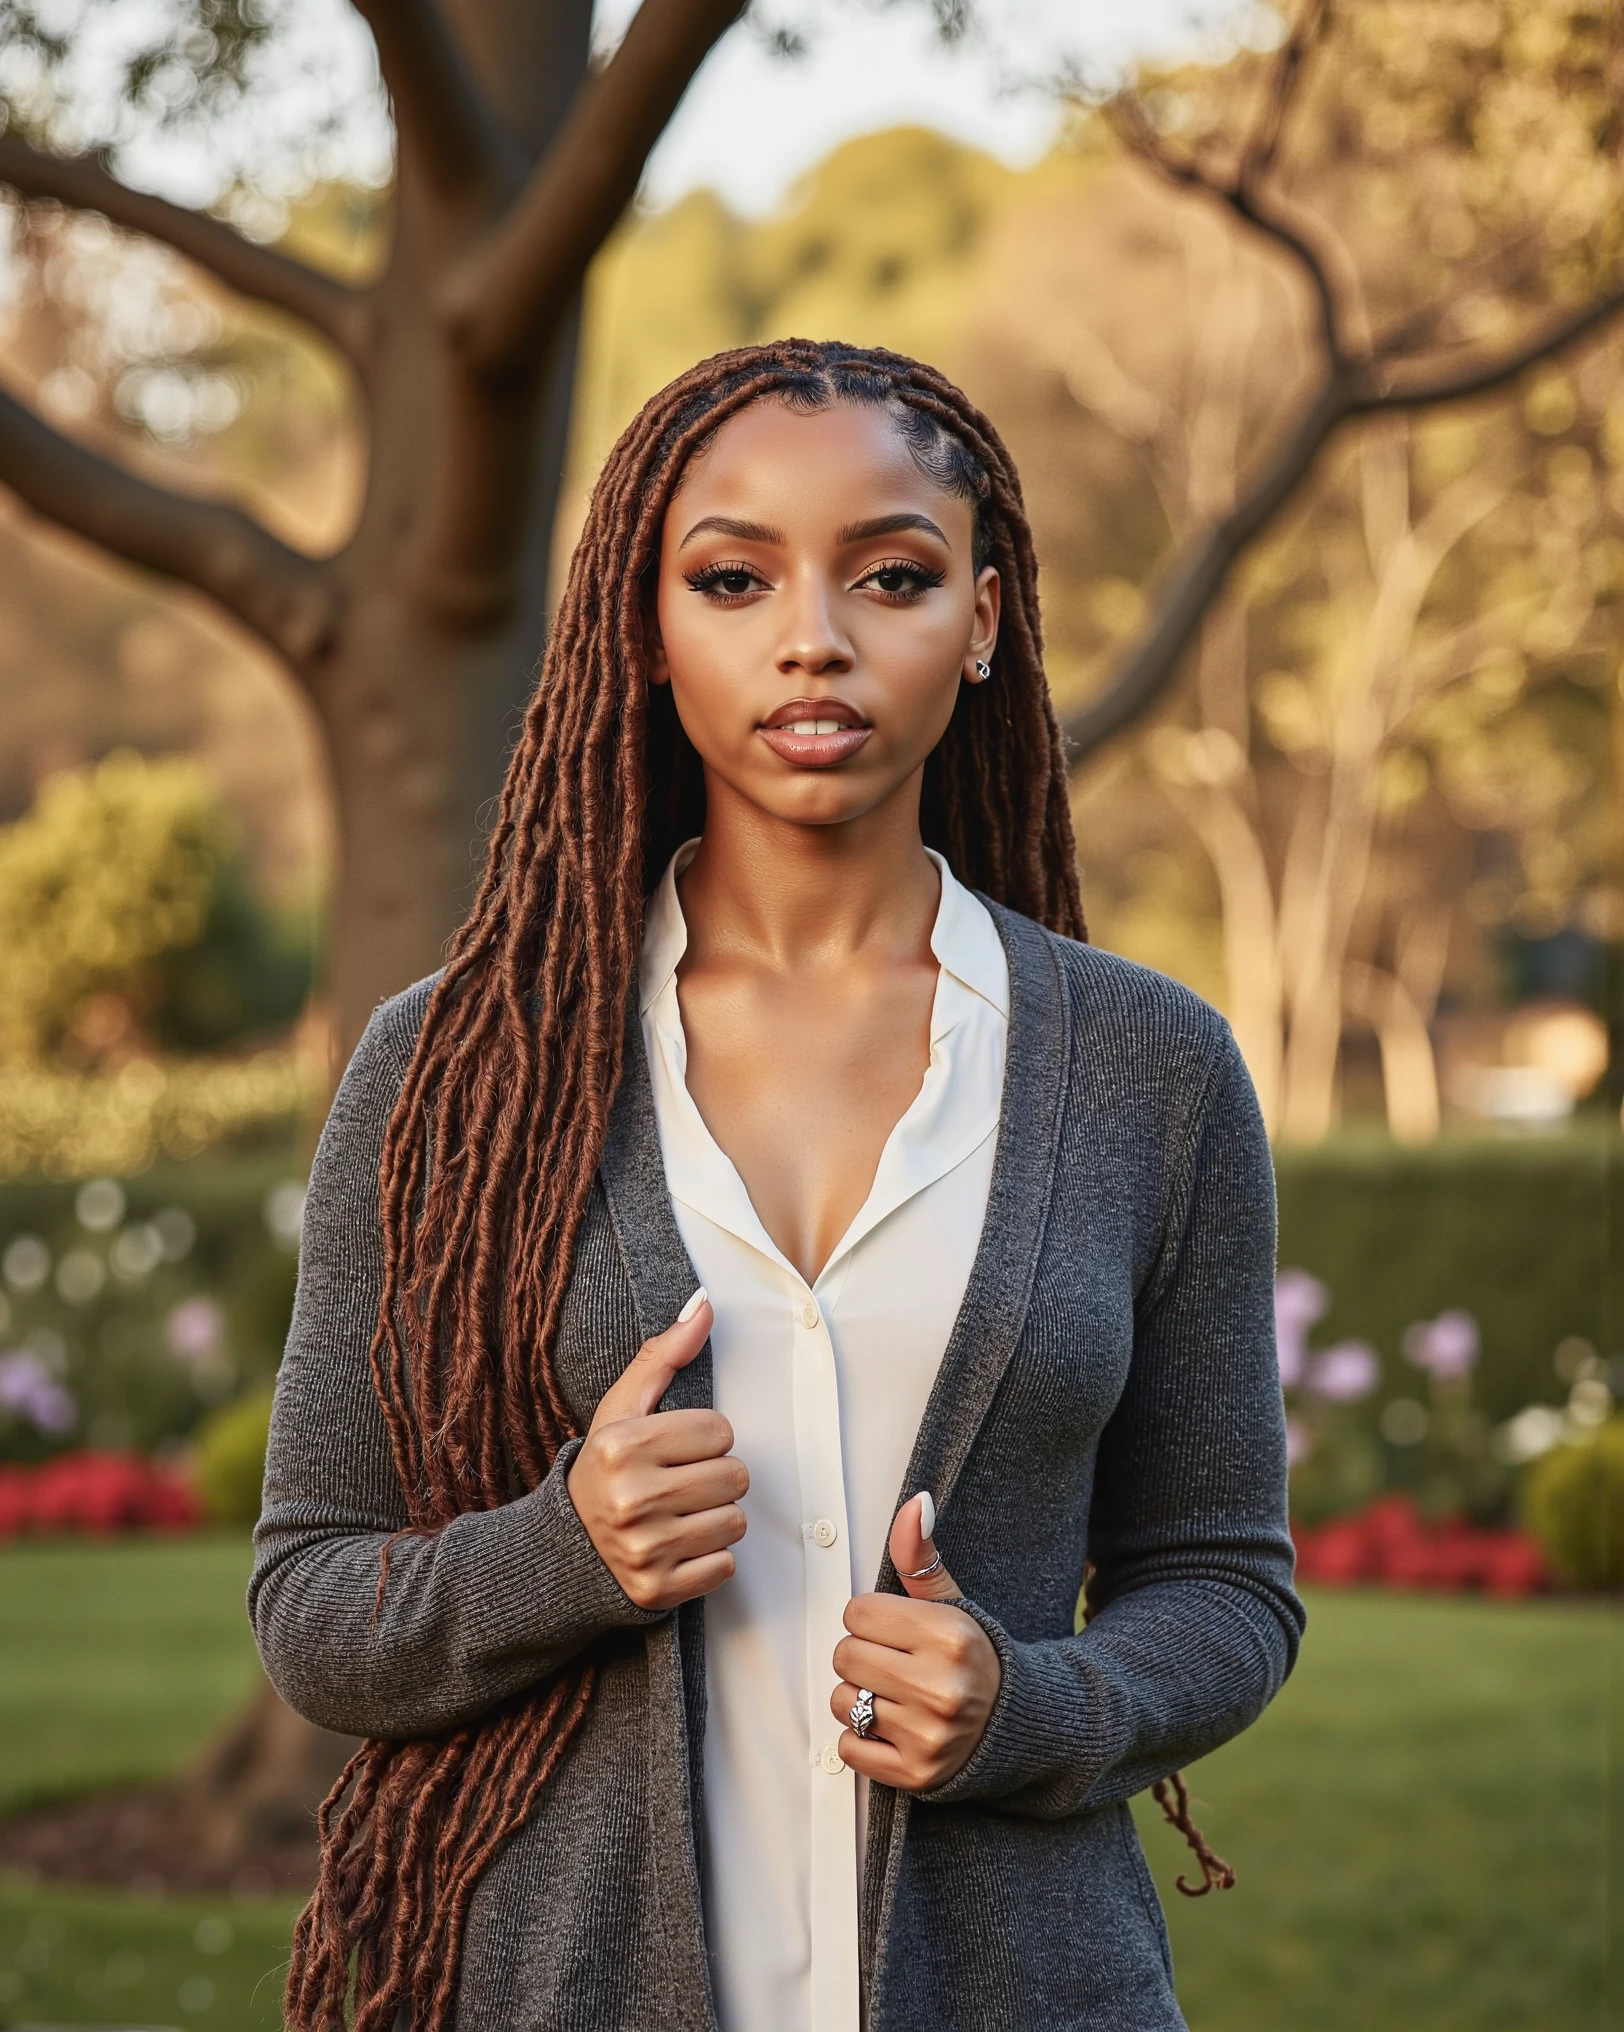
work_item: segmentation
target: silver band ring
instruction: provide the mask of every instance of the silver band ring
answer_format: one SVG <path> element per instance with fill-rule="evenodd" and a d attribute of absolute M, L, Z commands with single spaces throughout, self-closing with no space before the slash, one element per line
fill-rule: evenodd
<path fill-rule="evenodd" d="M 940 1569 L 943 1563 L 942 1556 L 938 1551 L 928 1566 L 915 1572 L 905 1573 L 901 1577 L 908 1580 L 916 1580 L 928 1577 Z"/>
<path fill-rule="evenodd" d="M 874 1694 L 870 1690 L 858 1688 L 856 1699 L 849 1711 L 849 1720 L 852 1731 L 861 1739 L 867 1739 L 873 1730 L 875 1718 Z"/>

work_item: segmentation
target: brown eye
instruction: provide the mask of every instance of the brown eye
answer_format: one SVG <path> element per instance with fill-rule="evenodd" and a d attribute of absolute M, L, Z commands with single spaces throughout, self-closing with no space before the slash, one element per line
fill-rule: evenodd
<path fill-rule="evenodd" d="M 684 575 L 689 587 L 699 593 L 724 601 L 744 598 L 762 585 L 758 575 L 745 564 L 718 563 Z"/>
<path fill-rule="evenodd" d="M 858 583 L 894 600 L 908 600 L 943 582 L 946 574 L 909 560 L 893 560 L 872 568 Z"/>

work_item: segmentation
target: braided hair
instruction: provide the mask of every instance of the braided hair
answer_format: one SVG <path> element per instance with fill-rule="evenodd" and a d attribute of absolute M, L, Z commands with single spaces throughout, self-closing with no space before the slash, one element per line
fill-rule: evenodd
<path fill-rule="evenodd" d="M 1062 745 L 1042 670 L 1036 558 L 1016 470 L 992 423 L 943 375 L 902 355 L 830 342 L 787 340 L 725 352 L 694 367 L 653 398 L 625 430 L 599 475 L 501 800 L 477 899 L 448 948 L 384 1142 L 379 1175 L 384 1279 L 370 1362 L 415 1534 L 535 1488 L 579 1427 L 553 1364 L 561 1311 L 621 1069 L 625 1018 L 636 975 L 644 901 L 676 846 L 703 826 L 703 773 L 665 690 L 647 684 L 644 625 L 666 509 L 689 462 L 732 414 L 767 399 L 810 412 L 843 402 L 885 408 L 920 466 L 972 507 L 976 564 L 995 563 L 1004 589 L 995 683 L 961 687 L 951 722 L 927 766 L 920 817 L 924 836 L 969 884 L 1064 934 L 1085 937 Z M 344 2032 L 347 2002 L 356 2032 L 390 2032 L 404 2006 L 415 2032 L 443 2032 L 453 2013 L 467 1908 L 482 1870 L 530 1813 L 588 1711 L 595 1676 L 590 1652 L 474 1723 L 425 1740 L 365 1742 L 322 1807 L 320 1880 L 295 1934 L 285 2013 L 294 2032 Z"/>

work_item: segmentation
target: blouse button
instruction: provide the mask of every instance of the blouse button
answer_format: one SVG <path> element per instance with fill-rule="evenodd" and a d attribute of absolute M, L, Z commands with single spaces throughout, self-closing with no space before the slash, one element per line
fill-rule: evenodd
<path fill-rule="evenodd" d="M 817 1305 L 809 1298 L 803 1306 L 801 1315 L 804 1325 L 809 1329 L 816 1328 L 819 1323 L 819 1311 Z"/>
<path fill-rule="evenodd" d="M 843 1761 L 836 1746 L 830 1745 L 823 1749 L 820 1760 L 822 1770 L 831 1775 L 837 1774 L 844 1769 Z"/>
<path fill-rule="evenodd" d="M 830 1519 L 818 1519 L 812 1528 L 811 1535 L 820 1547 L 828 1548 L 835 1543 L 838 1535 L 837 1527 Z"/>

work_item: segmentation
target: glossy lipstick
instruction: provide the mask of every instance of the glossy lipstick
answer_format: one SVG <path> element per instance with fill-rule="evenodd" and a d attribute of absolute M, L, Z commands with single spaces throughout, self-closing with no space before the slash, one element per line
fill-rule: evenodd
<path fill-rule="evenodd" d="M 763 740 L 784 760 L 800 768 L 825 768 L 838 765 L 857 753 L 873 732 L 870 724 L 858 710 L 839 698 L 796 698 L 782 704 L 756 729 Z"/>

